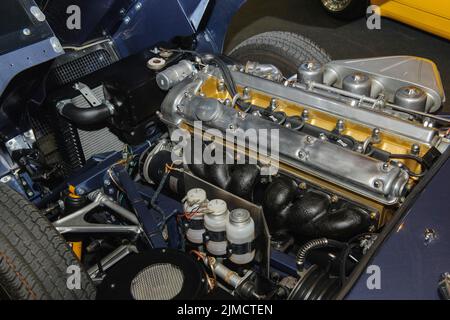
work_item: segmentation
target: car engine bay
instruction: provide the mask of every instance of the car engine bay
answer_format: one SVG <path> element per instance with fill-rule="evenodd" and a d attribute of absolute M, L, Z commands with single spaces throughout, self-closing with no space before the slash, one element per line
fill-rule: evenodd
<path fill-rule="evenodd" d="M 435 63 L 418 57 L 402 56 L 332 61 L 323 65 L 315 61 L 299 61 L 298 73 L 286 76 L 273 65 L 250 61 L 242 64 L 228 57 L 158 47 L 113 63 L 88 75 L 72 78 L 69 62 L 56 60 L 50 93 L 39 112 L 29 113 L 30 129 L 4 143 L 12 162 L 20 164 L 1 179 L 34 202 L 65 238 L 97 286 L 99 299 L 132 299 L 139 300 L 232 298 L 246 300 L 315 300 L 335 298 L 366 254 L 376 249 L 374 245 L 383 229 L 399 214 L 408 198 L 414 198 L 420 181 L 431 178 L 430 170 L 445 152 L 450 142 L 448 121 L 436 115 L 446 98 Z"/>

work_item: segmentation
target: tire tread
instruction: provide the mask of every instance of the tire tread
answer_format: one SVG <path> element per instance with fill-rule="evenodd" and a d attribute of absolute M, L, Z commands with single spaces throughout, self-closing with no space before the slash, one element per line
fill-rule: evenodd
<path fill-rule="evenodd" d="M 230 56 L 242 61 L 250 58 L 259 52 L 265 51 L 285 58 L 289 60 L 291 64 L 290 69 L 297 68 L 300 63 L 309 60 L 315 60 L 320 63 L 324 64 L 330 61 L 331 59 L 327 52 L 311 40 L 296 33 L 280 31 L 272 31 L 259 34 L 251 37 L 238 45 L 229 52 Z"/>
<path fill-rule="evenodd" d="M 64 239 L 46 218 L 30 203 L 16 192 L 5 185 L 0 184 L 0 284 L 12 299 L 63 299 L 74 300 L 95 299 L 95 287 L 87 274 L 81 267 L 79 262 Z M 78 265 L 81 269 L 81 290 L 68 290 L 66 281 L 68 276 L 66 272 L 69 265 Z"/>

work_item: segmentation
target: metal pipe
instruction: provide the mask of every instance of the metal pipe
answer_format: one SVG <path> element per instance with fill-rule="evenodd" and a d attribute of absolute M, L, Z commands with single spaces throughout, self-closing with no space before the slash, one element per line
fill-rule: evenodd
<path fill-rule="evenodd" d="M 131 234 L 138 235 L 142 232 L 139 226 L 129 226 L 106 224 L 93 224 L 86 222 L 86 223 L 78 221 L 72 225 L 62 226 L 58 225 L 54 227 L 62 234 L 70 233 L 85 234 L 104 234 L 108 233 L 115 234 Z"/>
<path fill-rule="evenodd" d="M 100 261 L 101 270 L 105 271 L 127 256 L 131 253 L 138 253 L 137 248 L 133 245 L 124 245 L 120 246 L 110 253 Z M 100 270 L 98 263 L 87 271 L 91 278 L 96 278 Z"/>
<path fill-rule="evenodd" d="M 125 219 L 134 224 L 139 225 L 139 221 L 135 214 L 119 205 L 113 201 L 109 197 L 102 193 L 98 191 L 95 191 L 88 196 L 88 198 L 94 202 L 98 203 L 105 206 L 109 208 L 118 214 Z"/>
<path fill-rule="evenodd" d="M 205 265 L 211 268 L 212 268 L 213 273 L 221 279 L 226 283 L 236 289 L 242 283 L 243 279 L 242 277 L 241 277 L 235 272 L 231 270 L 221 263 L 217 261 L 218 260 L 212 257 L 205 257 L 204 261 Z"/>
<path fill-rule="evenodd" d="M 106 206 L 118 214 L 122 217 L 135 225 L 139 225 L 139 221 L 135 215 L 131 212 L 124 208 L 114 202 L 104 194 L 100 192 L 92 192 L 88 197 L 92 202 L 86 206 L 67 216 L 59 220 L 54 223 L 56 225 L 62 224 L 70 220 L 72 220 L 78 217 L 86 214 L 97 207 L 101 205 Z"/>
<path fill-rule="evenodd" d="M 67 222 L 75 219 L 85 215 L 86 214 L 100 205 L 100 203 L 98 202 L 93 202 L 76 211 L 71 214 L 56 221 L 54 223 L 55 226 L 62 225 Z"/>

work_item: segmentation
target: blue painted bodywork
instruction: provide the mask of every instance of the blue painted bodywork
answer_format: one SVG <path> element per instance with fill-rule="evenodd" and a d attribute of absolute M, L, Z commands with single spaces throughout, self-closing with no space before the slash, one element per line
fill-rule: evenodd
<path fill-rule="evenodd" d="M 232 0 L 210 1 L 209 5 L 210 15 L 205 18 L 206 25 L 202 28 L 196 31 L 191 21 L 191 19 L 197 7 L 202 4 L 201 0 L 192 1 L 180 0 L 152 1 L 147 0 L 143 1 L 137 1 L 127 12 L 124 21 L 112 36 L 121 56 L 126 56 L 138 52 L 147 47 L 161 42 L 170 40 L 176 36 L 185 36 L 196 35 L 197 45 L 197 50 L 207 52 L 215 52 L 217 53 L 222 51 L 226 32 L 231 19 L 245 1 L 246 0 Z M 140 4 L 138 7 L 136 3 Z"/>
<path fill-rule="evenodd" d="M 162 1 L 146 0 L 107 0 L 99 2 L 84 0 L 70 1 L 79 6 L 83 13 L 81 30 L 68 30 L 63 26 L 56 32 L 65 46 L 79 46 L 95 38 L 107 36 L 113 40 L 120 56 L 124 57 L 141 51 L 158 43 L 169 41 L 175 37 L 184 36 L 193 36 L 197 42 L 197 50 L 207 52 L 214 52 L 218 53 L 222 51 L 225 37 L 231 19 L 236 13 L 246 0 L 169 0 Z"/>
<path fill-rule="evenodd" d="M 31 13 L 31 8 L 37 4 L 32 0 L 23 0 L 18 10 L 25 10 L 21 15 L 16 7 L 12 16 L 23 19 L 23 25 L 17 26 L 12 22 L 16 30 L 0 30 L 0 68 L 0 97 L 8 85 L 14 77 L 25 70 L 56 58 L 64 53 L 57 38 L 47 22 L 48 21 L 38 21 Z M 13 8 L 8 5 L 7 8 Z"/>
<path fill-rule="evenodd" d="M 0 54 L 0 95 L 1 97 L 15 77 L 24 71 L 52 60 L 65 53 L 54 33 L 46 21 L 39 21 L 33 17 L 30 10 L 36 3 L 32 0 L 23 0 L 20 4 L 25 11 L 23 16 L 28 18 L 23 26 L 17 30 L 0 30 L 0 51 L 4 54 Z M 13 174 L 12 172 L 16 167 L 8 152 L 0 150 L 0 178 L 12 188 L 26 197 L 31 201 L 39 199 L 40 193 L 37 186 L 36 187 L 27 173 Z M 22 130 L 15 125 L 8 117 L 4 110 L 0 110 L 0 129 L 5 138 L 9 139 L 20 134 L 26 129 Z"/>
<path fill-rule="evenodd" d="M 360 279 L 348 295 L 347 299 L 439 299 L 438 292 L 438 284 L 443 273 L 450 272 L 450 234 L 449 230 L 450 222 L 449 182 L 450 172 L 450 159 L 444 165 L 419 196 L 417 200 L 385 242 L 379 248 L 369 265 L 375 265 L 380 267 L 381 283 L 381 289 L 375 289 L 369 290 L 367 286 L 367 280 L 370 274 L 362 274 Z M 433 229 L 437 234 L 437 239 L 426 244 L 424 235 L 426 229 Z"/>
<path fill-rule="evenodd" d="M 102 29 L 102 36 L 111 38 L 114 43 L 120 57 L 123 58 L 163 42 L 169 41 L 176 37 L 185 36 L 191 36 L 196 39 L 196 49 L 200 51 L 220 53 L 222 50 L 228 26 L 232 18 L 246 0 L 231 0 L 209 1 L 206 11 L 200 10 L 205 0 L 167 0 L 163 1 L 145 0 L 129 0 L 79 1 L 75 2 L 80 8 L 82 13 L 82 30 L 68 30 L 65 24 L 59 25 L 55 33 L 62 38 L 63 46 L 79 46 L 94 39 L 97 30 Z M 0 95 L 12 79 L 24 70 L 55 58 L 64 52 L 58 53 L 53 50 L 49 38 L 25 47 L 19 47 L 7 54 L 0 55 Z M 195 29 L 193 19 L 201 21 L 199 29 Z M 199 12 L 204 13 L 204 17 L 199 20 Z M 35 3 L 29 0 L 29 7 Z M 47 25 L 47 21 L 42 23 Z"/>
<path fill-rule="evenodd" d="M 175 36 L 187 36 L 191 35 L 195 32 L 186 14 L 183 9 L 176 0 L 158 1 L 152 1 L 147 0 L 140 1 L 141 5 L 140 7 L 133 6 L 127 11 L 126 18 L 112 37 L 118 49 L 119 53 L 122 57 L 138 52 L 152 44 L 156 44 L 162 41 L 166 41 L 171 39 Z"/>
<path fill-rule="evenodd" d="M 199 0 L 167 0 L 163 1 L 145 0 L 114 0 L 98 1 L 80 0 L 71 2 L 66 5 L 78 4 L 82 13 L 82 30 L 69 30 L 65 24 L 56 24 L 55 34 L 46 21 L 38 22 L 30 15 L 30 8 L 36 5 L 33 0 L 23 0 L 26 12 L 30 17 L 30 22 L 27 26 L 33 34 L 36 28 L 41 32 L 45 32 L 46 38 L 34 43 L 18 44 L 10 50 L 0 56 L 0 96 L 4 91 L 10 82 L 23 71 L 58 57 L 65 52 L 56 52 L 51 41 L 57 40 L 56 35 L 60 36 L 63 45 L 73 45 L 78 46 L 93 40 L 97 31 L 101 28 L 103 37 L 107 36 L 112 40 L 120 58 L 124 58 L 130 55 L 141 51 L 164 41 L 169 41 L 178 36 L 191 36 L 196 39 L 196 43 L 198 50 L 206 52 L 221 52 L 227 29 L 232 17 L 246 0 L 223 0 L 219 1 Z M 19 128 L 12 123 L 6 114 L 0 111 L 0 127 L 9 139 L 20 134 L 29 128 Z M 8 154 L 4 152 L 0 162 L 0 178 L 7 176 L 13 170 L 14 165 Z M 20 180 L 12 175 L 10 185 L 25 196 L 26 192 L 20 188 Z M 0 39 L 6 42 L 12 36 L 18 38 L 25 37 L 21 29 Z M 30 200 L 34 200 L 39 203 L 39 192 L 35 192 Z M 205 4 L 209 4 L 205 12 Z M 200 22 L 200 28 L 195 28 Z M 91 176 L 88 181 L 94 180 Z"/>
<path fill-rule="evenodd" d="M 5 54 L 0 56 L 0 95 L 15 76 L 23 71 L 32 67 L 48 61 L 60 56 L 64 52 L 55 52 L 51 43 L 51 38 L 48 38 L 41 41 Z"/>

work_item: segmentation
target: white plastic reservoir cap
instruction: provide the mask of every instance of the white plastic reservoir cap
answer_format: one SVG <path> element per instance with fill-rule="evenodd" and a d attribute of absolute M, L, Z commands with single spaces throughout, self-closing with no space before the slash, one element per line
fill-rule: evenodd
<path fill-rule="evenodd" d="M 229 218 L 231 223 L 236 224 L 240 224 L 248 222 L 250 219 L 251 218 L 250 213 L 248 210 L 239 208 L 232 211 L 231 210 L 230 216 Z"/>
<path fill-rule="evenodd" d="M 214 199 L 208 202 L 208 211 L 213 215 L 221 215 L 226 213 L 227 211 L 227 206 L 226 202 L 220 199 Z"/>
<path fill-rule="evenodd" d="M 200 188 L 195 188 L 190 190 L 189 190 L 187 194 L 186 200 L 189 204 L 200 203 L 206 201 L 207 198 L 205 190 L 204 190 Z"/>

